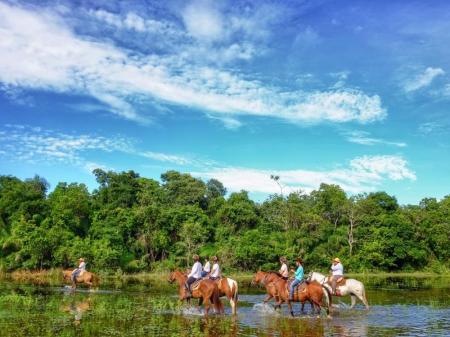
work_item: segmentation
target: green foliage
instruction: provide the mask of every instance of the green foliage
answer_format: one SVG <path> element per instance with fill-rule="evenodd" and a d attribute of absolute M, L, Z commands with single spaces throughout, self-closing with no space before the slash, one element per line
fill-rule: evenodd
<path fill-rule="evenodd" d="M 232 193 L 227 197 L 223 184 L 214 178 L 206 182 L 186 174 L 170 171 L 161 175 L 161 182 L 143 177 L 132 171 L 117 173 L 95 169 L 94 174 L 99 185 L 91 194 L 84 184 L 59 183 L 50 194 L 46 181 L 38 176 L 24 181 L 10 176 L 0 176 L 0 265 L 3 270 L 73 267 L 79 257 L 85 257 L 91 270 L 130 272 L 168 269 L 190 265 L 192 254 L 218 255 L 225 270 L 234 269 L 253 271 L 259 269 L 277 269 L 279 256 L 287 256 L 290 261 L 301 255 L 308 269 L 328 270 L 331 258 L 338 256 L 342 259 L 347 271 L 383 270 L 388 271 L 432 270 L 437 272 L 448 270 L 450 258 L 449 242 L 450 232 L 450 195 L 442 199 L 426 198 L 417 205 L 400 206 L 395 198 L 384 192 L 379 192 L 348 197 L 338 185 L 321 184 L 319 189 L 310 193 L 293 193 L 286 196 L 273 195 L 260 204 L 250 200 L 247 192 Z"/>

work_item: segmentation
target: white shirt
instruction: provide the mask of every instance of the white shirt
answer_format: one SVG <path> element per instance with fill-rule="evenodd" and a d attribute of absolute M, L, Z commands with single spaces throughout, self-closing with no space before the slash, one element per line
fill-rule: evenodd
<path fill-rule="evenodd" d="M 84 261 L 80 263 L 78 269 L 80 269 L 82 271 L 86 271 L 86 264 Z"/>
<path fill-rule="evenodd" d="M 287 267 L 286 263 L 283 263 L 279 271 L 280 274 L 284 277 L 288 277 L 289 275 L 288 267 Z"/>
<path fill-rule="evenodd" d="M 204 268 L 203 266 L 203 271 L 207 272 L 208 274 L 211 270 L 211 265 L 209 261 L 208 260 L 205 264 Z"/>
<path fill-rule="evenodd" d="M 337 265 L 332 265 L 331 267 L 333 277 L 334 276 L 343 276 L 344 272 L 343 265 L 340 263 L 335 264 Z"/>
<path fill-rule="evenodd" d="M 196 261 L 198 262 L 195 262 L 188 277 L 193 277 L 198 279 L 202 277 L 201 274 L 202 270 L 202 266 L 200 262 Z"/>
<path fill-rule="evenodd" d="M 210 275 L 212 277 L 219 277 L 220 275 L 220 267 L 218 263 L 214 263 L 212 269 L 212 271 Z"/>

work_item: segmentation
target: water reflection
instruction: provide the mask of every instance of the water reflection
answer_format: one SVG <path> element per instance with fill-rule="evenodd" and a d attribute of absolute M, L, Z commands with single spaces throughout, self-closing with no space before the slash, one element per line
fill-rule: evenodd
<path fill-rule="evenodd" d="M 361 305 L 352 310 L 338 300 L 339 307 L 333 312 L 333 319 L 301 314 L 296 306 L 296 318 L 291 318 L 288 314 L 285 306 L 281 312 L 275 312 L 271 306 L 262 306 L 263 294 L 241 294 L 238 316 L 232 317 L 228 306 L 225 315 L 205 317 L 192 314 L 180 307 L 177 298 L 166 292 L 150 293 L 133 291 L 89 293 L 68 293 L 59 288 L 18 287 L 14 285 L 0 285 L 0 335 L 25 337 L 38 335 L 43 336 L 125 336 L 142 337 L 146 336 L 217 337 L 260 336 L 266 337 L 323 336 L 382 336 L 405 335 L 409 336 L 444 335 L 450 330 L 450 316 L 449 289 L 416 291 L 394 290 L 372 290 L 369 294 L 371 310 L 366 312 Z"/>
<path fill-rule="evenodd" d="M 91 309 L 91 298 L 89 297 L 83 300 L 76 300 L 76 298 L 72 295 L 68 295 L 72 298 L 69 304 L 65 304 L 61 307 L 61 311 L 66 312 L 72 315 L 74 319 L 73 322 L 75 325 L 79 325 L 83 316 L 83 314 Z"/>

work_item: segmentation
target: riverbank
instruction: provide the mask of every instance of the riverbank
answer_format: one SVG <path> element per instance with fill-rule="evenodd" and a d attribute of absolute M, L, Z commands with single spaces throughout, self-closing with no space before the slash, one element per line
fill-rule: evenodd
<path fill-rule="evenodd" d="M 439 274 L 430 272 L 401 272 L 397 273 L 375 272 L 370 273 L 353 273 L 345 275 L 349 278 L 353 278 L 363 281 L 369 288 L 379 288 L 389 283 L 391 288 L 406 289 L 446 288 L 450 288 L 450 273 Z M 153 272 L 144 272 L 132 274 L 123 273 L 119 271 L 114 273 L 100 272 L 97 273 L 100 278 L 102 287 L 114 288 L 118 289 L 133 286 L 145 288 L 159 288 L 168 286 L 168 279 L 169 271 Z M 24 284 L 30 284 L 52 286 L 59 286 L 64 283 L 62 275 L 62 269 L 52 269 L 35 271 L 27 270 L 19 270 L 11 272 L 4 272 L 0 273 L 0 280 Z M 232 272 L 226 275 L 238 281 L 242 287 L 249 287 L 254 273 L 246 272 Z"/>

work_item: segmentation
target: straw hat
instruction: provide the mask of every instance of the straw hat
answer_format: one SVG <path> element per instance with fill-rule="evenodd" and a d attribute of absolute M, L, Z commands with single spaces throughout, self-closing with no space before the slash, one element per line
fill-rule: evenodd
<path fill-rule="evenodd" d="M 193 256 L 193 260 L 198 261 L 199 259 L 199 255 L 195 254 Z"/>
<path fill-rule="evenodd" d="M 213 256 L 212 259 L 214 261 L 218 261 L 218 260 L 217 256 Z"/>
<path fill-rule="evenodd" d="M 79 261 L 84 262 L 84 258 L 80 257 L 82 258 L 79 258 Z"/>
<path fill-rule="evenodd" d="M 286 257 L 282 256 L 281 258 L 280 256 L 280 261 L 284 263 L 288 262 L 287 261 Z"/>
<path fill-rule="evenodd" d="M 337 257 L 333 259 L 333 262 L 337 262 L 340 263 L 341 262 L 339 258 L 338 259 Z"/>

